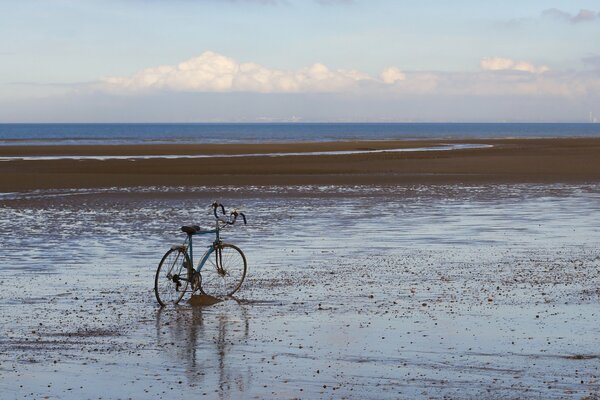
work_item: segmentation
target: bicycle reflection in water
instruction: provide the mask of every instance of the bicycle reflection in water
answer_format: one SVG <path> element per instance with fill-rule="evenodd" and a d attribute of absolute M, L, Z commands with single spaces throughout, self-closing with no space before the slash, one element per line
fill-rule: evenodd
<path fill-rule="evenodd" d="M 235 398 L 249 390 L 252 370 L 250 366 L 245 367 L 242 357 L 243 351 L 234 352 L 234 347 L 246 344 L 249 334 L 249 318 L 245 306 L 234 297 L 210 306 L 188 306 L 158 309 L 156 316 L 157 347 L 164 349 L 164 353 L 173 360 L 175 365 L 182 365 L 189 387 L 212 388 L 205 391 L 213 393 L 216 387 L 219 398 Z"/>

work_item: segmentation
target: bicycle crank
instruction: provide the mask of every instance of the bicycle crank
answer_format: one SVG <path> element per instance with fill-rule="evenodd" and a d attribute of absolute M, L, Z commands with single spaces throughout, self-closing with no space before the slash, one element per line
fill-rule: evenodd
<path fill-rule="evenodd" d="M 180 279 L 178 274 L 176 274 L 171 277 L 171 280 L 175 283 L 176 291 L 179 292 L 179 288 L 180 288 L 182 284 L 181 285 Z"/>

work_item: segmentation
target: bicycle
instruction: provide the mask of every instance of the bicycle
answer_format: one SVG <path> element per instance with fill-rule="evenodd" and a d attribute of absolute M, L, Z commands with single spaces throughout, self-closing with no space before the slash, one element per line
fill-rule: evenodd
<path fill-rule="evenodd" d="M 178 304 L 184 296 L 190 285 L 192 294 L 199 292 L 203 294 L 219 298 L 231 296 L 239 290 L 246 275 L 247 263 L 244 253 L 237 246 L 222 241 L 220 235 L 221 230 L 228 226 L 234 225 L 240 216 L 247 225 L 246 216 L 241 212 L 234 210 L 227 214 L 223 205 L 214 201 L 212 205 L 214 215 L 216 220 L 215 229 L 203 229 L 196 225 L 182 226 L 180 230 L 188 235 L 183 244 L 173 246 L 162 258 L 157 269 L 155 279 L 155 293 L 158 303 L 162 306 L 170 304 Z M 205 252 L 194 270 L 192 236 L 215 234 L 215 239 Z M 219 216 L 217 212 L 220 208 L 223 215 Z"/>

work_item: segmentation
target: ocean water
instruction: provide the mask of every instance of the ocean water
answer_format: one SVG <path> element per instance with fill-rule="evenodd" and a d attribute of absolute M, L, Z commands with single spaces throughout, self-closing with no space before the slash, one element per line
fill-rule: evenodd
<path fill-rule="evenodd" d="M 496 123 L 483 124 L 479 123 L 286 123 L 252 124 L 208 124 L 197 123 L 193 124 L 0 124 L 0 145 L 71 144 L 128 144 L 151 143 L 249 143 L 293 141 L 381 140 L 390 139 L 421 139 L 504 138 L 567 137 L 600 137 L 600 124 L 566 124 Z"/>

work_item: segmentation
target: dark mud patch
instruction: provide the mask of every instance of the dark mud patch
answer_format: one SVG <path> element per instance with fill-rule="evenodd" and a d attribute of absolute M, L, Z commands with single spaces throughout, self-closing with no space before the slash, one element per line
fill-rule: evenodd
<path fill-rule="evenodd" d="M 563 356 L 562 358 L 570 360 L 585 360 L 600 359 L 600 355 L 589 355 L 581 354 L 577 354 L 575 355 Z"/>
<path fill-rule="evenodd" d="M 187 303 L 194 307 L 204 307 L 211 306 L 218 303 L 222 302 L 224 300 L 208 295 L 200 294 L 191 296 Z"/>
<path fill-rule="evenodd" d="M 241 305 L 263 306 L 272 306 L 274 305 L 278 306 L 282 306 L 283 302 L 275 300 L 262 300 L 240 299 L 235 299 L 236 302 Z"/>
<path fill-rule="evenodd" d="M 82 329 L 72 332 L 61 332 L 49 333 L 48 336 L 67 337 L 83 338 L 94 337 L 112 337 L 121 335 L 117 330 L 111 329 Z"/>

